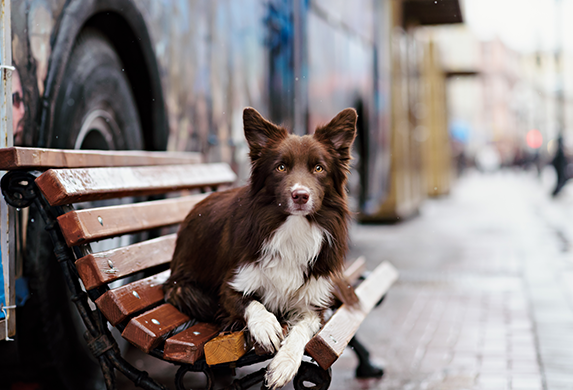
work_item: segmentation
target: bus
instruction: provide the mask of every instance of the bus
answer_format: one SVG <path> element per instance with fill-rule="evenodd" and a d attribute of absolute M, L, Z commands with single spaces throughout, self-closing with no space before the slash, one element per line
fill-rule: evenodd
<path fill-rule="evenodd" d="M 425 46 L 414 34 L 418 26 L 463 22 L 459 0 L 261 0 L 6 0 L 2 1 L 2 70 L 5 82 L 0 87 L 8 111 L 2 111 L 2 146 L 13 145 L 71 149 L 196 151 L 207 161 L 228 161 L 243 184 L 248 178 L 250 170 L 242 127 L 242 110 L 251 105 L 269 119 L 301 135 L 311 133 L 343 108 L 355 107 L 359 115 L 349 191 L 353 209 L 360 220 L 400 219 L 412 214 L 427 193 L 423 177 L 422 144 L 417 136 L 421 118 L 415 114 L 423 98 L 426 73 L 420 71 L 427 58 Z M 57 389 L 99 388 L 99 369 L 85 348 L 75 314 L 62 298 L 66 293 L 55 261 L 51 261 L 51 247 L 34 211 L 17 211 L 12 218 L 4 203 L 2 207 L 2 270 L 4 289 L 1 335 L 16 341 L 0 342 L 0 367 L 5 380 L 35 381 Z M 444 99 L 439 98 L 437 112 L 444 109 Z"/>

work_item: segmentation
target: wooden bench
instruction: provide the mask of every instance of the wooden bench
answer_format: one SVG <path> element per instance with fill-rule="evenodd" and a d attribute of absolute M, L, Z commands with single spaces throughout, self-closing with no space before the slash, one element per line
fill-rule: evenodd
<path fill-rule="evenodd" d="M 115 388 L 114 370 L 118 370 L 144 389 L 165 389 L 161 385 L 122 359 L 116 344 L 108 329 L 106 321 L 119 330 L 124 338 L 143 351 L 161 359 L 180 365 L 176 380 L 177 389 L 183 389 L 183 376 L 188 372 L 203 372 L 208 379 L 207 387 L 211 389 L 213 380 L 212 366 L 240 367 L 263 361 L 273 357 L 253 347 L 247 332 L 223 333 L 216 325 L 194 322 L 163 299 L 162 283 L 169 277 L 168 267 L 174 249 L 176 234 L 174 229 L 185 217 L 191 208 L 211 191 L 232 184 L 236 178 L 229 166 L 221 163 L 203 164 L 194 153 L 73 151 L 22 148 L 0 149 L 0 170 L 10 170 L 2 179 L 2 191 L 8 203 L 20 208 L 34 204 L 41 212 L 54 245 L 54 253 L 62 268 L 72 299 L 86 325 L 88 346 L 101 364 L 108 389 Z M 388 263 L 382 263 L 355 289 L 360 301 L 360 308 L 338 307 L 321 330 L 307 345 L 306 352 L 318 365 L 304 363 L 295 382 L 295 388 L 300 389 L 304 380 L 317 381 L 317 375 L 322 377 L 322 388 L 327 388 L 330 381 L 329 369 L 350 342 L 358 350 L 363 376 L 381 375 L 381 371 L 370 365 L 366 351 L 353 337 L 363 319 L 381 299 L 397 277 L 396 270 Z M 151 232 L 151 238 L 122 247 L 94 253 L 89 243 L 138 232 Z M 72 204 L 130 197 L 131 203 L 111 206 L 74 208 Z M 346 269 L 345 276 L 350 284 L 357 283 L 364 271 L 364 261 L 360 258 Z M 235 389 L 246 388 L 263 379 L 263 369 L 234 382 Z M 142 200 L 160 194 L 168 197 L 157 200 Z M 109 283 L 124 281 L 119 287 L 111 288 Z"/>

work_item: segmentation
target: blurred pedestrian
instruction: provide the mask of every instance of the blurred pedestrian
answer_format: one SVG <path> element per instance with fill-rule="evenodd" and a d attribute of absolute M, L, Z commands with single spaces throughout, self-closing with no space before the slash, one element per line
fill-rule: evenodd
<path fill-rule="evenodd" d="M 536 170 L 538 179 L 539 178 L 541 178 L 542 171 L 545 164 L 541 155 L 537 149 L 533 157 L 533 164 Z"/>
<path fill-rule="evenodd" d="M 555 197 L 559 193 L 566 183 L 568 179 L 567 170 L 567 165 L 568 163 L 564 148 L 563 137 L 560 135 L 558 139 L 557 150 L 555 156 L 552 161 L 552 165 L 553 165 L 556 171 L 557 177 L 557 181 L 556 186 L 552 194 Z"/>

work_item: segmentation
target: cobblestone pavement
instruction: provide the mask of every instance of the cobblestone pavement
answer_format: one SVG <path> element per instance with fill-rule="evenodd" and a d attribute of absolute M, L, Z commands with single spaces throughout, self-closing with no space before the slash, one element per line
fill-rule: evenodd
<path fill-rule="evenodd" d="M 389 260 L 400 270 L 400 279 L 390 291 L 383 305 L 371 313 L 357 334 L 371 349 L 373 358 L 385 367 L 386 374 L 382 380 L 357 381 L 353 378 L 354 356 L 347 350 L 333 368 L 333 389 L 483 389 L 544 390 L 573 389 L 573 258 L 570 253 L 573 231 L 573 185 L 555 200 L 550 198 L 551 172 L 546 172 L 542 181 L 530 173 L 502 172 L 486 176 L 473 172 L 461 179 L 450 196 L 425 202 L 419 217 L 391 226 L 358 225 L 353 228 L 353 255 L 366 254 L 371 269 L 381 260 Z"/>
<path fill-rule="evenodd" d="M 571 254 L 573 239 L 573 183 L 556 199 L 551 199 L 552 171 L 546 171 L 542 180 L 527 172 L 502 172 L 488 175 L 470 172 L 456 183 L 451 196 L 426 201 L 419 216 L 395 225 L 355 225 L 351 231 L 353 241 L 351 257 L 366 256 L 369 270 L 387 259 L 400 271 L 400 279 L 391 289 L 383 303 L 369 315 L 358 332 L 358 338 L 370 349 L 373 360 L 385 368 L 385 376 L 379 380 L 358 380 L 354 378 L 355 356 L 348 348 L 333 367 L 332 390 L 372 389 L 391 390 L 439 389 L 444 390 L 479 389 L 548 390 L 573 389 L 573 258 Z M 137 365 L 170 386 L 174 373 L 173 368 L 131 353 Z M 132 388 L 122 384 L 121 389 Z"/>

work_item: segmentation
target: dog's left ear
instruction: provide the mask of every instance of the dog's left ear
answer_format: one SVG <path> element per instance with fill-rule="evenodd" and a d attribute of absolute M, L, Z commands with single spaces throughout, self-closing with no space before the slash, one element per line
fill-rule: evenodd
<path fill-rule="evenodd" d="M 346 163 L 351 159 L 351 147 L 356 135 L 356 130 L 357 114 L 355 109 L 351 108 L 347 108 L 342 111 L 325 126 L 317 128 L 314 134 L 315 139 L 334 148 L 334 149 L 338 154 L 340 160 Z"/>

